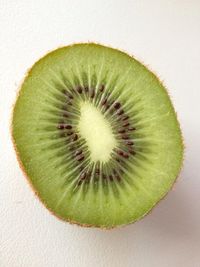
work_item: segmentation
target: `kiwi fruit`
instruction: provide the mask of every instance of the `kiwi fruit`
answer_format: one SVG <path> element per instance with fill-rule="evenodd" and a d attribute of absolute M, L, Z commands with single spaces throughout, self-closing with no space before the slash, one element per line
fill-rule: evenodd
<path fill-rule="evenodd" d="M 159 200 L 163 198 L 173 185 L 182 165 L 183 153 L 183 145 L 181 132 L 174 109 L 165 88 L 156 76 L 142 64 L 132 57 L 116 49 L 92 43 L 82 43 L 61 48 L 49 53 L 41 59 L 28 71 L 20 90 L 13 110 L 12 127 L 12 137 L 19 162 L 38 197 L 52 213 L 63 220 L 85 226 L 90 226 L 102 228 L 111 228 L 132 223 L 141 218 L 151 210 Z"/>

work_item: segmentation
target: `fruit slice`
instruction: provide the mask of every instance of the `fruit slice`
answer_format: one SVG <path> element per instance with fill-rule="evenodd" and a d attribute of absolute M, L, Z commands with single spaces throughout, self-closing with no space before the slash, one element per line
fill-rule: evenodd
<path fill-rule="evenodd" d="M 183 156 L 183 147 L 180 129 L 177 121 L 175 112 L 165 89 L 156 76 L 135 59 L 118 50 L 95 44 L 78 44 L 58 49 L 48 54 L 36 63 L 28 73 L 21 88 L 14 108 L 12 126 L 13 139 L 18 157 L 23 169 L 42 202 L 57 216 L 67 221 L 86 226 L 94 226 L 104 228 L 109 228 L 134 222 L 145 215 L 168 192 L 175 180 L 180 170 Z"/>

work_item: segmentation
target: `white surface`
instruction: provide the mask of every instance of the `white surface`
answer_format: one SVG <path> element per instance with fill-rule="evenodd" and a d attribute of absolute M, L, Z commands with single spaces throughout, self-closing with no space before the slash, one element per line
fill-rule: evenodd
<path fill-rule="evenodd" d="M 200 267 L 200 127 L 200 0 L 171 0 L 132 1 L 124 0 L 82 0 L 78 1 L 44 0 L 0 0 L 0 156 L 0 267 L 94 267 Z M 17 163 L 9 135 L 9 121 L 11 109 L 16 93 L 17 88 L 27 69 L 40 57 L 48 51 L 60 46 L 88 40 L 110 45 L 127 51 L 146 63 L 165 81 L 179 117 L 184 134 L 186 149 L 184 168 L 173 191 L 154 209 L 152 213 L 140 222 L 123 228 L 110 231 L 102 231 L 95 229 L 84 229 L 61 222 L 52 216 L 39 202 L 35 197 L 27 183 Z"/>

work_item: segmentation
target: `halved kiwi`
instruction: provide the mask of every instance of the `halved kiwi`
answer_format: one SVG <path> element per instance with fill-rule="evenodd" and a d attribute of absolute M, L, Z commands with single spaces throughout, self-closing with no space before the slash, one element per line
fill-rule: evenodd
<path fill-rule="evenodd" d="M 118 50 L 91 43 L 68 46 L 58 49 L 48 54 L 37 62 L 28 73 L 23 83 L 14 108 L 12 124 L 12 135 L 17 154 L 22 167 L 34 190 L 45 205 L 57 216 L 64 220 L 86 226 L 92 226 L 104 228 L 110 228 L 131 223 L 143 217 L 168 192 L 175 180 L 180 170 L 183 156 L 183 147 L 180 128 L 172 105 L 164 87 L 155 75 L 144 66 L 132 57 Z"/>

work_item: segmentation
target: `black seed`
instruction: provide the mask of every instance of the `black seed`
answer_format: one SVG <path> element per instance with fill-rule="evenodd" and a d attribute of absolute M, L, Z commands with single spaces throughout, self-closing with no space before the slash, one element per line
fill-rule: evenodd
<path fill-rule="evenodd" d="M 125 129 L 121 129 L 117 132 L 120 133 L 125 133 L 127 131 Z"/>
<path fill-rule="evenodd" d="M 63 93 L 68 97 L 71 99 L 73 99 L 73 97 L 67 90 L 63 90 Z"/>
<path fill-rule="evenodd" d="M 82 87 L 81 86 L 77 86 L 76 89 L 79 94 L 83 93 L 82 92 Z"/>
<path fill-rule="evenodd" d="M 77 156 L 81 154 L 82 154 L 82 150 L 80 149 L 75 151 L 75 156 Z"/>
<path fill-rule="evenodd" d="M 129 156 L 126 152 L 119 150 L 117 152 L 118 155 L 124 157 L 124 158 L 128 158 Z"/>
<path fill-rule="evenodd" d="M 128 154 L 124 152 L 122 156 L 125 158 L 129 158 L 129 155 Z"/>
<path fill-rule="evenodd" d="M 86 178 L 86 172 L 84 172 L 80 175 L 80 179 L 83 180 Z"/>
<path fill-rule="evenodd" d="M 72 141 L 76 141 L 78 139 L 78 135 L 76 134 L 74 134 L 73 138 L 72 136 Z"/>
<path fill-rule="evenodd" d="M 95 94 L 95 90 L 92 88 L 90 93 L 90 97 L 93 98 L 94 98 Z"/>
<path fill-rule="evenodd" d="M 82 154 L 76 157 L 77 161 L 79 161 L 79 162 L 83 160 L 84 159 L 84 155 Z"/>
<path fill-rule="evenodd" d="M 129 126 L 128 131 L 133 131 L 137 129 L 134 127 L 130 127 Z"/>
<path fill-rule="evenodd" d="M 127 127 L 131 124 L 127 122 L 122 125 L 123 127 Z"/>
<path fill-rule="evenodd" d="M 109 176 L 110 181 L 113 181 L 113 177 L 114 176 L 110 175 Z"/>
<path fill-rule="evenodd" d="M 66 95 L 69 97 L 70 101 L 71 100 L 74 98 L 73 95 L 69 94 Z"/>
<path fill-rule="evenodd" d="M 68 124 L 63 127 L 66 129 L 72 129 L 72 126 Z"/>
<path fill-rule="evenodd" d="M 124 121 L 129 119 L 129 115 L 128 117 L 127 115 L 123 117 L 122 120 Z"/>
<path fill-rule="evenodd" d="M 117 114 L 120 116 L 121 115 L 125 112 L 124 111 L 122 108 L 121 110 L 119 110 Z"/>
<path fill-rule="evenodd" d="M 130 146 L 134 144 L 132 141 L 125 141 L 126 146 L 127 145 L 131 145 Z"/>
<path fill-rule="evenodd" d="M 68 101 L 67 104 L 68 105 L 72 106 L 72 102 L 70 101 Z"/>
<path fill-rule="evenodd" d="M 103 84 L 101 85 L 99 90 L 101 91 L 99 92 L 103 92 L 105 88 L 105 86 Z"/>
<path fill-rule="evenodd" d="M 56 127 L 59 129 L 64 129 L 65 128 L 63 124 L 61 124 Z"/>
<path fill-rule="evenodd" d="M 68 97 L 71 99 L 75 98 L 70 94 L 68 94 Z"/>
<path fill-rule="evenodd" d="M 108 99 L 104 98 L 101 103 L 103 105 L 105 105 L 107 101 L 107 100 Z"/>
<path fill-rule="evenodd" d="M 118 155 L 122 156 L 123 155 L 123 151 L 119 150 L 116 151 Z"/>
<path fill-rule="evenodd" d="M 119 109 L 121 106 L 122 105 L 118 102 L 117 101 L 114 105 L 115 110 L 116 109 Z"/>
<path fill-rule="evenodd" d="M 128 139 L 130 138 L 126 135 L 122 135 L 121 137 L 123 140 Z"/>
<path fill-rule="evenodd" d="M 73 133 L 74 132 L 67 132 L 67 136 L 71 136 Z"/>

